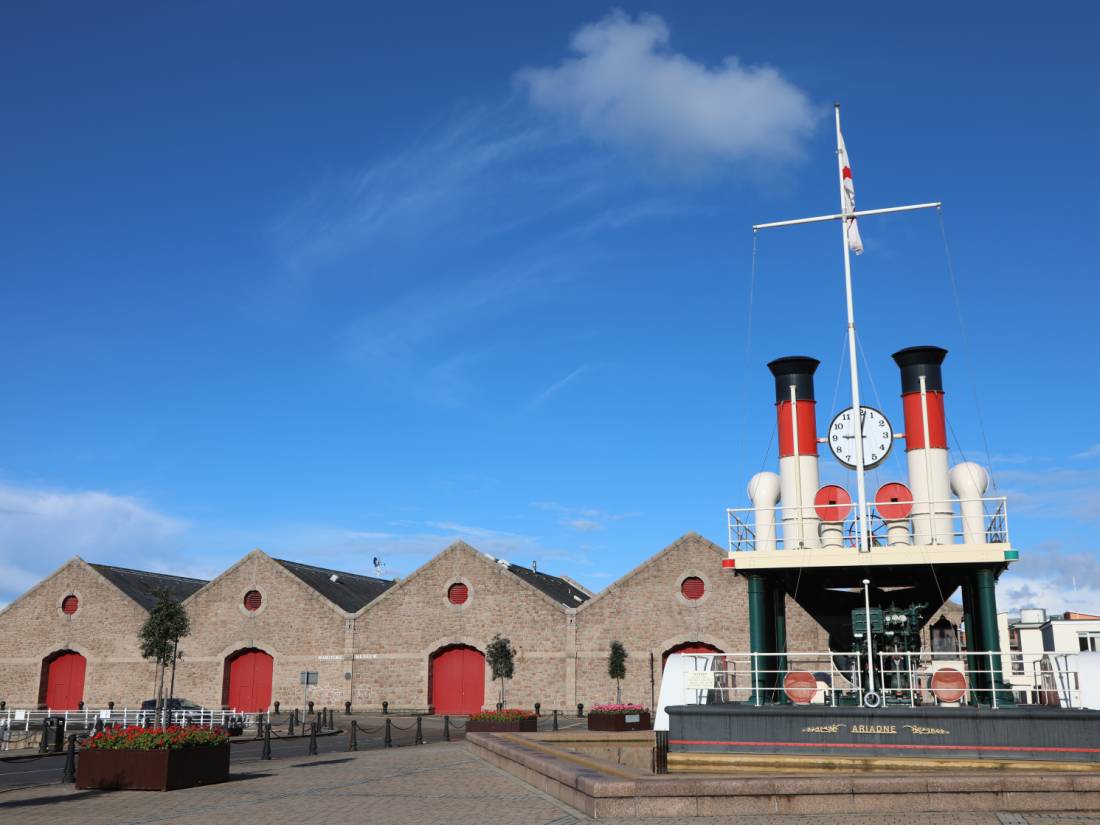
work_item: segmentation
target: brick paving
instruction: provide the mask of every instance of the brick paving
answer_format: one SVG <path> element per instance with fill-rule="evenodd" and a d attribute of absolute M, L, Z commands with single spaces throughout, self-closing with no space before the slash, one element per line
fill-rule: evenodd
<path fill-rule="evenodd" d="M 71 786 L 54 785 L 0 792 L 0 821 L 30 825 L 35 823 L 97 825 L 137 825 L 141 823 L 206 823 L 259 822 L 265 825 L 300 825 L 311 822 L 369 822 L 384 825 L 417 825 L 467 823 L 482 825 L 570 825 L 589 821 L 585 816 L 476 757 L 462 742 L 427 746 L 249 763 L 233 767 L 233 780 L 221 785 L 164 793 L 74 791 Z M 1077 823 L 1100 823 L 1100 814 L 1008 813 L 916 814 L 922 825 L 1073 825 Z M 765 821 L 771 825 L 879 825 L 887 820 L 881 815 L 742 816 L 705 819 L 608 819 L 599 821 L 619 825 L 629 822 L 674 825 L 707 823 L 740 825 Z"/>

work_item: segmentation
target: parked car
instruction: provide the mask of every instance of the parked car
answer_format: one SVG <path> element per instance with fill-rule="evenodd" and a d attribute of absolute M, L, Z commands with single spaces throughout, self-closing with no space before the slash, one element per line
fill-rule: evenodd
<path fill-rule="evenodd" d="M 185 699 L 177 698 L 173 698 L 170 700 L 164 700 L 166 706 L 170 706 L 171 710 L 197 711 L 202 709 L 200 705 Z M 150 699 L 141 702 L 141 710 L 156 710 L 157 699 Z"/>

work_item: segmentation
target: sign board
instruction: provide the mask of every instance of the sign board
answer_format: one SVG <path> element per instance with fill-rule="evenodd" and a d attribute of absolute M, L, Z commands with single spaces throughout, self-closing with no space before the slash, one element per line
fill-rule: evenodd
<path fill-rule="evenodd" d="M 343 655 L 322 654 L 318 656 L 318 660 L 323 661 L 340 661 L 344 659 Z"/>
<path fill-rule="evenodd" d="M 27 711 L 22 709 L 14 710 L 14 721 L 25 721 L 27 717 L 26 715 Z"/>
<path fill-rule="evenodd" d="M 104 709 L 99 711 L 99 718 L 105 720 L 110 720 L 112 713 L 110 709 Z"/>
<path fill-rule="evenodd" d="M 318 672 L 314 671 L 303 671 L 299 673 L 300 679 L 300 684 L 307 686 L 314 686 L 318 684 Z"/>
<path fill-rule="evenodd" d="M 624 720 L 626 724 L 636 723 L 640 723 L 640 714 L 626 714 Z"/>
<path fill-rule="evenodd" d="M 684 673 L 684 685 L 685 689 L 694 690 L 709 690 L 714 688 L 714 673 L 710 671 L 697 671 Z"/>

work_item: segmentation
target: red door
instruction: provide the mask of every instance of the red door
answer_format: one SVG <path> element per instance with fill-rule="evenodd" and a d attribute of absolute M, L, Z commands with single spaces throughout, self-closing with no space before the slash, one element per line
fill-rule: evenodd
<path fill-rule="evenodd" d="M 227 683 L 225 703 L 230 709 L 249 713 L 266 711 L 271 703 L 272 689 L 273 659 L 270 655 L 260 650 L 252 649 L 237 653 L 227 661 Z"/>
<path fill-rule="evenodd" d="M 484 655 L 472 647 L 454 646 L 439 651 L 432 657 L 430 671 L 431 703 L 436 714 L 468 714 L 480 711 L 484 703 L 485 671 Z"/>
<path fill-rule="evenodd" d="M 86 659 L 81 655 L 70 650 L 56 655 L 47 663 L 45 677 L 46 684 L 44 702 L 48 708 L 61 710 L 76 709 L 82 700 L 86 665 Z"/>

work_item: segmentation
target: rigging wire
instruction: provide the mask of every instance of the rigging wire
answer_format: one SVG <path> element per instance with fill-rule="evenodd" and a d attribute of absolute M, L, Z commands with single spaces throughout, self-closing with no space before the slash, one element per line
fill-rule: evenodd
<path fill-rule="evenodd" d="M 992 492 L 996 492 L 997 486 L 994 475 L 992 458 L 977 389 L 977 384 L 973 369 L 973 360 L 969 337 L 963 318 L 960 299 L 954 267 L 946 232 L 942 206 L 936 209 L 938 220 L 952 292 L 957 320 L 959 326 L 964 349 L 966 369 L 974 404 L 985 454 Z"/>

